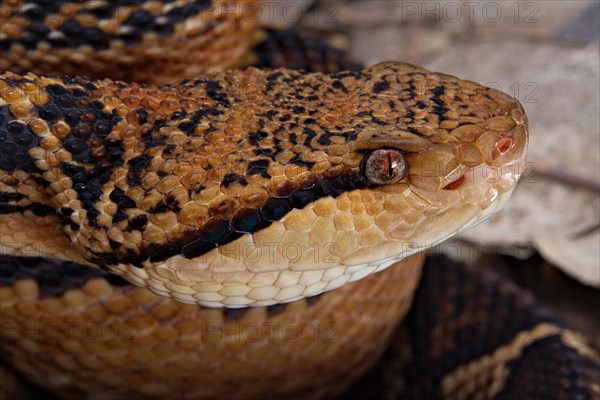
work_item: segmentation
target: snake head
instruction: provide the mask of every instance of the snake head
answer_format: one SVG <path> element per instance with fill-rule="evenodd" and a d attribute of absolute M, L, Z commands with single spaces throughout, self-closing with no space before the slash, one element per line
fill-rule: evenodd
<path fill-rule="evenodd" d="M 523 108 L 519 101 L 497 90 L 441 73 L 432 73 L 422 68 L 407 64 L 385 62 L 367 69 L 375 94 L 368 106 L 368 113 L 377 123 L 365 126 L 352 144 L 354 152 L 364 151 L 362 173 L 374 186 L 362 195 L 383 206 L 373 216 L 373 223 L 381 232 L 380 242 L 368 251 L 359 250 L 346 258 L 348 264 L 373 263 L 373 257 L 379 252 L 380 262 L 378 267 L 428 248 L 481 222 L 499 210 L 514 189 L 524 168 L 528 138 L 528 122 Z"/>

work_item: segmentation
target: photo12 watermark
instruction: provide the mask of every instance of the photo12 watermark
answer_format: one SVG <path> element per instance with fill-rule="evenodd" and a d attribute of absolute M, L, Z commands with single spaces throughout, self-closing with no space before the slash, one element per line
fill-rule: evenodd
<path fill-rule="evenodd" d="M 535 24 L 540 22 L 539 18 L 540 6 L 538 2 L 530 1 L 399 1 L 395 1 L 396 9 L 400 16 L 399 21 L 404 23 L 412 21 L 444 23 L 457 23 L 461 22 L 472 23 L 480 22 L 494 24 L 503 21 L 510 21 L 514 23 Z M 382 5 L 383 2 L 376 1 L 371 3 Z"/>

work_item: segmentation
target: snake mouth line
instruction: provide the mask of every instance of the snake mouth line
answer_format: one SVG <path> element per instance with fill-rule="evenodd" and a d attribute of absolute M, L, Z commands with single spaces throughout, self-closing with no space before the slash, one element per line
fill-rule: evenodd
<path fill-rule="evenodd" d="M 442 190 L 454 190 L 460 188 L 460 187 L 465 181 L 465 175 L 463 174 L 458 178 L 452 181 L 443 187 Z"/>

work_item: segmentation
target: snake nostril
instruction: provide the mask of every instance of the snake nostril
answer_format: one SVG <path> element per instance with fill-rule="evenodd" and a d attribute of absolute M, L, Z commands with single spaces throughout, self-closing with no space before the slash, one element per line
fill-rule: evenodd
<path fill-rule="evenodd" d="M 504 136 L 500 136 L 497 141 L 495 145 L 495 149 L 500 155 L 504 154 L 512 148 L 514 142 L 512 138 Z"/>

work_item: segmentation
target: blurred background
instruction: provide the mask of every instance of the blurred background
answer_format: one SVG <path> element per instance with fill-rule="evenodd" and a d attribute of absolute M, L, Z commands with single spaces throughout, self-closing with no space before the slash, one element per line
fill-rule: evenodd
<path fill-rule="evenodd" d="M 530 124 L 530 141 L 528 163 L 519 186 L 503 211 L 455 240 L 442 244 L 433 250 L 484 268 L 490 268 L 530 291 L 545 304 L 556 311 L 569 325 L 583 332 L 596 348 L 600 348 L 600 240 L 600 4 L 597 0 L 553 1 L 528 1 L 340 0 L 298 0 L 280 3 L 266 1 L 268 22 L 278 26 L 299 25 L 348 50 L 354 59 L 366 65 L 388 60 L 400 60 L 493 86 L 519 99 L 526 109 Z"/>

